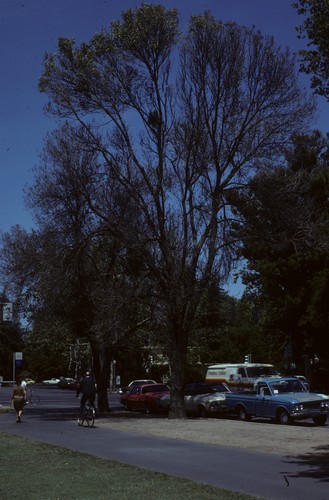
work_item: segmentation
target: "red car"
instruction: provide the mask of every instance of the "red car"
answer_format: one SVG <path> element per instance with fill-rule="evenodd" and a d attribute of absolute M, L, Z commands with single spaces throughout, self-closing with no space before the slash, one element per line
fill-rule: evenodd
<path fill-rule="evenodd" d="M 133 387 L 133 388 L 121 397 L 121 402 L 127 409 L 131 411 L 136 410 L 145 410 L 143 411 L 153 412 L 158 410 L 158 400 L 166 394 L 170 394 L 170 387 L 165 384 L 158 383 L 156 384 L 151 384 Z"/>

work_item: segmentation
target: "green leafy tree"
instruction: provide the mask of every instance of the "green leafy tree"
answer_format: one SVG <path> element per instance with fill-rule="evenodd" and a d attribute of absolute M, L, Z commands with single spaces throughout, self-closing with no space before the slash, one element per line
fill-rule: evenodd
<path fill-rule="evenodd" d="M 219 363 L 243 363 L 245 354 L 250 354 L 253 362 L 262 362 L 273 363 L 282 370 L 282 340 L 274 336 L 264 328 L 264 313 L 252 296 L 245 292 L 241 298 L 237 299 L 223 293 L 217 293 L 213 290 L 207 302 L 202 307 L 203 314 L 201 314 L 199 320 L 191 338 L 191 345 L 198 358 L 193 363 L 200 362 L 204 365 Z"/>
<path fill-rule="evenodd" d="M 307 74 L 312 75 L 311 82 L 312 87 L 316 93 L 329 99 L 329 2 L 326 0 L 300 0 L 294 4 L 298 13 L 305 18 L 302 24 L 297 29 L 300 38 L 308 38 L 308 49 L 299 51 L 301 59 L 301 70 Z"/>
<path fill-rule="evenodd" d="M 39 382 L 48 378 L 64 376 L 74 376 L 73 366 L 70 368 L 70 345 L 73 345 L 74 341 L 70 332 L 64 329 L 62 323 L 52 315 L 51 321 L 48 315 L 48 320 L 38 325 L 38 321 L 34 321 L 33 329 L 26 331 L 24 335 L 24 366 L 32 378 Z"/>
<path fill-rule="evenodd" d="M 251 181 L 248 194 L 237 199 L 237 205 L 243 217 L 240 235 L 243 241 L 241 252 L 247 263 L 244 278 L 250 292 L 263 315 L 263 328 L 277 339 L 287 363 L 293 362 L 311 378 L 311 365 L 318 352 L 322 353 L 321 359 L 322 367 L 329 365 L 325 345 L 327 341 L 328 322 L 324 312 L 324 305 L 328 298 L 328 217 L 329 213 L 328 196 L 329 192 L 328 171 L 328 138 L 315 131 L 311 136 L 295 136 L 291 150 L 287 155 L 287 165 L 279 168 L 274 172 L 266 172 L 257 176 Z"/>
<path fill-rule="evenodd" d="M 16 352 L 21 352 L 23 347 L 22 332 L 18 321 L 15 304 L 13 304 L 13 317 L 7 320 L 3 315 L 3 306 L 10 301 L 6 293 L 1 293 L 0 296 L 0 374 L 4 380 L 12 380 L 13 374 L 13 354 Z M 23 368 L 19 367 L 18 373 Z"/>
<path fill-rule="evenodd" d="M 300 89 L 293 60 L 289 53 L 276 47 L 272 38 L 262 36 L 260 32 L 215 20 L 209 13 L 191 18 L 187 33 L 179 35 L 177 10 L 165 10 L 161 5 L 143 5 L 137 9 L 124 12 L 121 21 L 113 22 L 110 30 L 95 35 L 92 40 L 77 47 L 72 39 L 64 38 L 59 39 L 57 54 L 46 54 L 39 88 L 49 96 L 49 112 L 78 121 L 84 128 L 86 137 L 85 148 L 96 153 L 104 173 L 95 180 L 94 190 L 105 194 L 99 198 L 105 200 L 108 189 L 114 180 L 134 203 L 139 219 L 128 237 L 122 226 L 114 226 L 106 205 L 90 202 L 88 208 L 121 238 L 126 237 L 126 244 L 145 265 L 153 286 L 157 315 L 163 325 L 170 362 L 172 385 L 171 417 L 184 417 L 183 393 L 189 336 L 198 306 L 210 282 L 226 280 L 235 244 L 230 238 L 231 211 L 228 196 L 230 191 L 257 170 L 260 160 L 278 154 L 290 134 L 307 122 L 313 111 L 313 104 Z"/>

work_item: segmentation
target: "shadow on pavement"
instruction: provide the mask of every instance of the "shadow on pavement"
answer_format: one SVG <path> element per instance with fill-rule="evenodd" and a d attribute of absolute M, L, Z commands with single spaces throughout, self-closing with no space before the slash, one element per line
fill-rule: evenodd
<path fill-rule="evenodd" d="M 48 408 L 42 407 L 35 405 L 29 405 L 25 409 L 23 413 L 30 419 L 34 417 L 39 419 L 51 421 L 59 421 L 76 419 L 78 415 L 79 409 L 76 407 Z"/>
<path fill-rule="evenodd" d="M 296 474 L 289 476 L 292 477 L 297 477 L 312 478 L 322 482 L 329 482 L 329 445 L 324 445 L 315 448 L 316 453 L 310 453 L 291 458 L 286 463 L 293 464 L 303 467 L 302 471 Z M 306 466 L 309 469 L 305 469 Z"/>
<path fill-rule="evenodd" d="M 79 407 L 76 406 L 72 407 L 44 407 L 37 405 L 29 405 L 25 407 L 24 413 L 26 417 L 33 418 L 33 417 L 44 420 L 53 421 L 73 420 L 77 419 L 79 411 Z M 167 418 L 167 415 L 161 414 L 151 414 L 144 412 L 131 412 L 124 409 L 121 407 L 112 407 L 108 413 L 97 414 L 96 420 L 99 419 L 109 419 L 113 418 L 118 419 L 148 419 L 146 420 L 155 419 L 160 419 Z"/>

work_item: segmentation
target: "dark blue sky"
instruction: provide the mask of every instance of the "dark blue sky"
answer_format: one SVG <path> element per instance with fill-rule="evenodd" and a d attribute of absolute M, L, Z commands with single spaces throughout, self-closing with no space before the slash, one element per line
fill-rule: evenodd
<path fill-rule="evenodd" d="M 45 97 L 38 92 L 38 82 L 42 69 L 42 63 L 44 52 L 55 52 L 58 36 L 74 37 L 77 42 L 88 41 L 97 32 L 109 26 L 110 22 L 120 18 L 123 10 L 136 7 L 143 2 L 130 0 L 0 0 L 0 56 L 1 60 L 0 99 L 0 231 L 8 231 L 15 223 L 30 229 L 33 217 L 24 209 L 23 186 L 32 182 L 32 168 L 39 163 L 39 157 L 47 131 L 55 127 L 55 122 L 46 116 L 43 111 Z M 189 16 L 209 10 L 215 17 L 224 21 L 231 20 L 244 25 L 250 26 L 254 25 L 264 33 L 273 35 L 278 45 L 287 46 L 294 52 L 306 44 L 298 39 L 294 28 L 303 21 L 292 7 L 293 0 L 164 0 L 157 2 L 168 8 L 176 7 L 180 12 L 183 24 L 187 24 Z M 329 121 L 327 117 L 328 105 L 324 100 L 319 100 L 319 118 L 313 126 L 327 132 L 329 128 Z M 308 86 L 307 78 L 301 76 L 302 82 Z"/>

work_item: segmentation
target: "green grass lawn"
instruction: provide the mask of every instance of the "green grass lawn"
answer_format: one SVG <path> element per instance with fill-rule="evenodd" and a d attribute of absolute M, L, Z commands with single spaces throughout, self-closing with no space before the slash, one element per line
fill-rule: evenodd
<path fill-rule="evenodd" d="M 119 500 L 137 499 L 149 500 L 184 500 L 188 499 L 209 500 L 227 499 L 232 500 L 246 500 L 254 497 L 237 494 L 206 485 L 160 473 L 149 471 L 135 467 L 77 452 L 64 448 L 29 440 L 25 438 L 4 433 L 0 433 L 0 499 L 48 500 L 88 500 L 102 499 Z"/>

